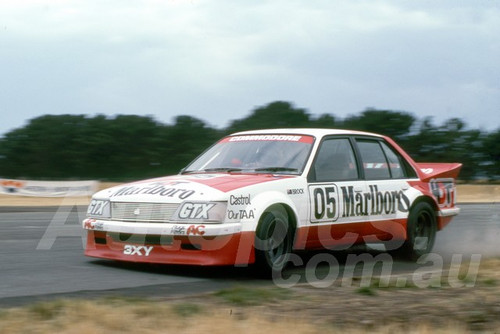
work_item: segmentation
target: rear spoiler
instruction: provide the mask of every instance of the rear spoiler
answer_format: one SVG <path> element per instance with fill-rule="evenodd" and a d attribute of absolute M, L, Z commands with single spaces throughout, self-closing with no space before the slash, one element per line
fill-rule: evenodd
<path fill-rule="evenodd" d="M 431 179 L 442 178 L 451 178 L 456 179 L 458 176 L 461 169 L 462 165 L 461 163 L 416 163 L 420 177 L 424 181 L 430 181 Z"/>

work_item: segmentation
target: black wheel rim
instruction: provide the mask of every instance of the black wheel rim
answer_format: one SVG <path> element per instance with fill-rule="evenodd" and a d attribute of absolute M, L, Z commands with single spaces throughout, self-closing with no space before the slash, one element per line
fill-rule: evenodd
<path fill-rule="evenodd" d="M 281 267 L 286 260 L 286 255 L 289 251 L 289 244 L 290 240 L 288 237 L 288 228 L 287 224 L 280 219 L 274 218 L 270 224 L 266 234 L 266 256 L 270 264 L 274 267 Z"/>
<path fill-rule="evenodd" d="M 421 251 L 426 251 L 430 245 L 431 239 L 430 241 L 431 236 L 432 224 L 432 217 L 430 213 L 426 211 L 421 211 L 416 218 L 415 225 L 415 230 L 414 237 L 415 235 L 414 245 L 414 249 Z"/>

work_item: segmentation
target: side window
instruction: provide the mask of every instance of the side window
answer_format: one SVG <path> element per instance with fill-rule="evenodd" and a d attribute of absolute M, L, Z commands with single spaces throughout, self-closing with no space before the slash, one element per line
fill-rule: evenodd
<path fill-rule="evenodd" d="M 326 139 L 320 146 L 313 168 L 315 174 L 314 181 L 338 181 L 358 179 L 358 174 L 355 156 L 348 138 L 333 138 L 331 139 Z"/>
<path fill-rule="evenodd" d="M 404 166 L 402 163 L 402 158 L 398 155 L 390 148 L 385 143 L 381 142 L 381 145 L 389 163 L 389 167 L 391 172 L 392 178 L 396 178 L 397 179 L 406 177 L 406 174 Z"/>
<path fill-rule="evenodd" d="M 391 177 L 388 164 L 384 153 L 378 141 L 370 140 L 366 140 L 358 139 L 357 143 L 360 155 L 362 160 L 365 177 L 367 179 L 375 180 L 380 179 L 390 179 Z"/>

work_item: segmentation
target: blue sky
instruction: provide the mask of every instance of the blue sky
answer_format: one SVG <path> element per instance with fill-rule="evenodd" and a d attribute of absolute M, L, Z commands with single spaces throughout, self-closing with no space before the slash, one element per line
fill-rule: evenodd
<path fill-rule="evenodd" d="M 330 113 L 342 118 L 372 108 L 408 111 L 420 118 L 432 116 L 437 124 L 449 118 L 459 117 L 472 127 L 494 130 L 500 127 L 500 2 L 495 0 L 393 1 L 305 1 L 283 0 L 264 1 L 194 0 L 79 0 L 1 0 L 0 5 L 0 135 L 26 124 L 27 120 L 45 114 L 128 114 L 151 115 L 161 122 L 171 123 L 176 115 L 192 115 L 216 127 L 226 126 L 231 120 L 243 118 L 256 107 L 278 100 L 289 101 L 315 115 Z"/>

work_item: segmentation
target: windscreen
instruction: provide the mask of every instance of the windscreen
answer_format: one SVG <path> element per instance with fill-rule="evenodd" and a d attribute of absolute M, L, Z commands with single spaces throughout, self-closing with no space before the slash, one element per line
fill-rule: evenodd
<path fill-rule="evenodd" d="M 301 174 L 305 166 L 315 138 L 310 136 L 294 135 L 244 135 L 242 136 L 233 136 L 224 138 L 200 156 L 185 169 L 183 173 L 231 171 L 254 172 L 259 173 L 266 172 L 292 174 Z"/>

